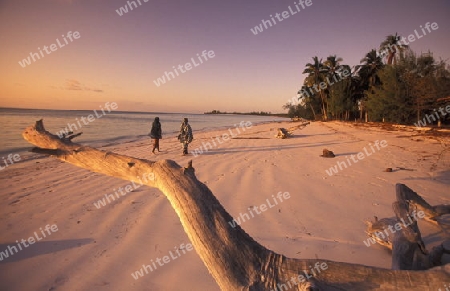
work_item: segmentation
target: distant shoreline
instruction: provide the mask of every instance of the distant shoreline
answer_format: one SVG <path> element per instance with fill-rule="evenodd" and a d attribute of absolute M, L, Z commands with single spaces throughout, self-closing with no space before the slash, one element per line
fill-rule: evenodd
<path fill-rule="evenodd" d="M 217 110 L 212 110 L 214 111 L 205 112 L 202 114 L 217 115 L 224 114 L 224 115 L 228 114 L 239 115 L 248 115 L 265 116 L 269 116 L 282 117 L 289 118 L 289 117 L 287 113 L 274 113 L 261 111 L 259 112 L 255 111 L 249 112 L 224 112 Z"/>
<path fill-rule="evenodd" d="M 193 115 L 216 114 L 221 115 L 219 114 L 234 115 L 248 115 L 265 116 L 269 116 L 282 117 L 289 118 L 287 113 L 278 113 L 256 112 L 221 112 L 215 113 L 217 112 L 192 113 L 188 112 L 164 112 L 154 111 L 156 112 L 150 111 L 125 111 L 115 110 L 114 113 L 121 113 L 144 114 L 178 114 Z M 69 111 L 76 112 L 87 111 L 91 111 L 94 109 L 53 109 L 45 108 L 47 109 L 37 108 L 29 108 L 7 107 L 0 107 L 0 110 L 27 110 L 58 111 Z"/>

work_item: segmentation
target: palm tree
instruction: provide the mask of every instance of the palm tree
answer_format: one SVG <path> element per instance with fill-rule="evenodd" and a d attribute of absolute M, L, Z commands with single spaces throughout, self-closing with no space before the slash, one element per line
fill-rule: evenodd
<path fill-rule="evenodd" d="M 359 62 L 363 65 L 355 66 L 361 81 L 360 85 L 363 91 L 372 90 L 372 88 L 381 84 L 380 79 L 377 73 L 384 67 L 381 57 L 377 53 L 375 49 L 373 49 Z M 360 99 L 359 105 L 360 109 L 360 118 L 362 118 L 362 114 L 364 110 L 364 97 Z M 367 111 L 366 113 L 366 122 L 367 120 Z"/>
<path fill-rule="evenodd" d="M 329 103 L 332 111 L 332 115 L 338 118 L 342 118 L 345 120 L 349 120 L 350 116 L 350 113 L 353 109 L 359 97 L 358 90 L 359 82 L 357 82 L 356 76 L 352 72 L 352 68 L 348 65 L 341 65 L 339 64 L 334 66 L 329 66 L 329 78 L 333 78 L 333 83 L 328 89 Z"/>
<path fill-rule="evenodd" d="M 297 94 L 301 94 L 300 95 L 299 99 L 303 99 L 302 101 L 305 105 L 309 105 L 311 109 L 313 116 L 314 120 L 316 120 L 316 115 L 313 104 L 312 103 L 312 97 L 314 96 L 309 96 L 302 93 L 305 92 L 311 92 L 311 90 L 307 85 L 303 85 L 301 89 L 299 90 Z"/>
<path fill-rule="evenodd" d="M 340 72 L 344 67 L 339 63 L 343 61 L 343 59 L 339 57 L 339 59 L 336 55 L 332 55 L 326 58 L 328 59 L 324 62 L 324 66 L 327 71 L 327 81 L 330 86 L 326 88 L 325 93 L 329 102 L 327 102 L 327 110 L 330 115 L 330 104 L 335 105 L 331 109 L 331 116 L 336 116 L 336 106 L 340 107 L 344 104 L 337 104 L 342 102 L 335 100 L 335 94 L 331 94 L 334 92 L 331 86 L 337 84 L 341 79 Z"/>
<path fill-rule="evenodd" d="M 328 75 L 327 77 L 331 79 L 336 78 L 338 75 L 339 77 L 339 71 L 344 67 L 339 63 L 343 61 L 343 59 L 339 57 L 339 58 L 335 55 L 334 55 L 332 56 L 327 57 L 327 60 L 323 63 L 327 71 Z"/>
<path fill-rule="evenodd" d="M 384 41 L 380 44 L 380 53 L 383 58 L 386 54 L 387 56 L 387 63 L 388 65 L 392 65 L 392 63 L 396 64 L 396 58 L 397 50 L 400 52 L 405 49 L 409 46 L 401 43 L 401 38 L 397 33 L 394 35 L 388 35 Z"/>
<path fill-rule="evenodd" d="M 309 74 L 305 80 L 305 85 L 310 88 L 313 87 L 319 95 L 321 99 L 322 105 L 322 111 L 323 119 L 327 121 L 326 98 L 324 92 L 324 90 L 320 87 L 320 83 L 324 82 L 328 71 L 322 62 L 321 58 L 320 61 L 316 55 L 313 59 L 314 63 L 307 63 L 305 68 L 302 74 Z"/>
<path fill-rule="evenodd" d="M 366 54 L 364 58 L 360 60 L 361 65 L 356 66 L 356 70 L 358 71 L 358 75 L 361 77 L 363 84 L 362 84 L 365 88 L 365 90 L 370 89 L 370 87 L 380 84 L 380 80 L 377 74 L 378 71 L 383 68 L 384 65 L 381 58 L 377 53 L 375 49 L 373 49 L 368 53 Z"/>

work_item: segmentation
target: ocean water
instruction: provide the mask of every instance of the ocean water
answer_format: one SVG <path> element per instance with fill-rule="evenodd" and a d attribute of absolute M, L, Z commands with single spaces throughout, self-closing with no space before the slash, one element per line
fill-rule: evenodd
<path fill-rule="evenodd" d="M 181 114 L 177 113 L 145 113 L 113 111 L 103 113 L 100 109 L 96 112 L 87 110 L 53 110 L 0 108 L 0 158 L 11 153 L 21 153 L 29 151 L 33 146 L 23 139 L 21 134 L 25 128 L 33 124 L 38 120 L 43 119 L 44 125 L 47 131 L 56 134 L 70 126 L 74 133 L 83 132 L 81 136 L 74 139 L 75 142 L 91 146 L 99 147 L 114 143 L 127 142 L 147 138 L 153 121 L 156 116 L 160 117 L 163 133 L 163 138 L 175 136 L 178 132 L 183 118 L 187 117 L 195 135 L 195 131 L 201 131 L 224 128 L 233 128 L 242 121 L 249 121 L 253 124 L 285 120 L 284 118 L 268 116 L 242 115 Z M 89 121 L 88 116 L 92 115 Z"/>

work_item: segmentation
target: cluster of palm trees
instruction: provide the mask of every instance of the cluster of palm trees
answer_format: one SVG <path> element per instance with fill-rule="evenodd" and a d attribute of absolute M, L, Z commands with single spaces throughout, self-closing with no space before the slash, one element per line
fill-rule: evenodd
<path fill-rule="evenodd" d="M 323 61 L 316 56 L 312 58 L 314 62 L 306 64 L 303 74 L 307 74 L 302 87 L 298 92 L 299 104 L 288 103 L 282 107 L 288 109 L 290 116 L 300 116 L 305 118 L 326 120 L 333 119 L 349 120 L 354 119 L 362 119 L 374 121 L 388 121 L 402 123 L 409 123 L 436 107 L 442 98 L 450 95 L 450 71 L 444 61 L 436 62 L 431 53 L 425 55 L 417 56 L 411 51 L 407 45 L 402 44 L 400 36 L 396 34 L 387 36 L 380 46 L 378 51 L 374 49 L 367 53 L 357 66 L 351 67 L 342 63 L 343 59 L 334 55 L 328 57 Z M 423 87 L 424 82 L 429 90 L 418 95 L 417 90 Z M 400 115 L 398 111 L 402 111 Z"/>

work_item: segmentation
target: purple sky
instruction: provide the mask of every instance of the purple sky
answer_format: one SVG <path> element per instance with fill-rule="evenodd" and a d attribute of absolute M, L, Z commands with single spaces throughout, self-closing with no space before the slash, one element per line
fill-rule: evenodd
<path fill-rule="evenodd" d="M 295 8 L 294 1 L 261 0 L 257 1 L 214 0 L 178 1 L 135 1 L 138 7 L 121 16 L 115 11 L 128 3 L 123 0 L 0 0 L 0 7 L 0 101 L 1 107 L 75 109 L 96 109 L 107 102 L 117 102 L 119 110 L 140 111 L 189 112 L 197 113 L 215 109 L 225 111 L 260 111 L 283 112 L 281 106 L 294 96 L 303 83 L 302 70 L 314 55 L 324 59 L 331 54 L 344 58 L 343 64 L 357 65 L 367 52 L 378 47 L 388 34 L 407 36 L 428 22 L 436 22 L 440 27 L 409 45 L 417 53 L 432 50 L 436 59 L 441 58 L 450 62 L 450 0 L 421 1 L 413 0 L 391 1 L 330 1 L 311 0 L 312 5 L 255 35 L 250 30 L 272 15 Z M 78 31 L 81 37 L 47 54 L 23 67 L 18 63 L 45 46 L 62 42 L 69 31 Z M 153 82 L 176 66 L 191 63 L 192 69 L 159 86 Z M 195 68 L 191 60 L 203 51 L 214 51 L 214 57 Z"/>

